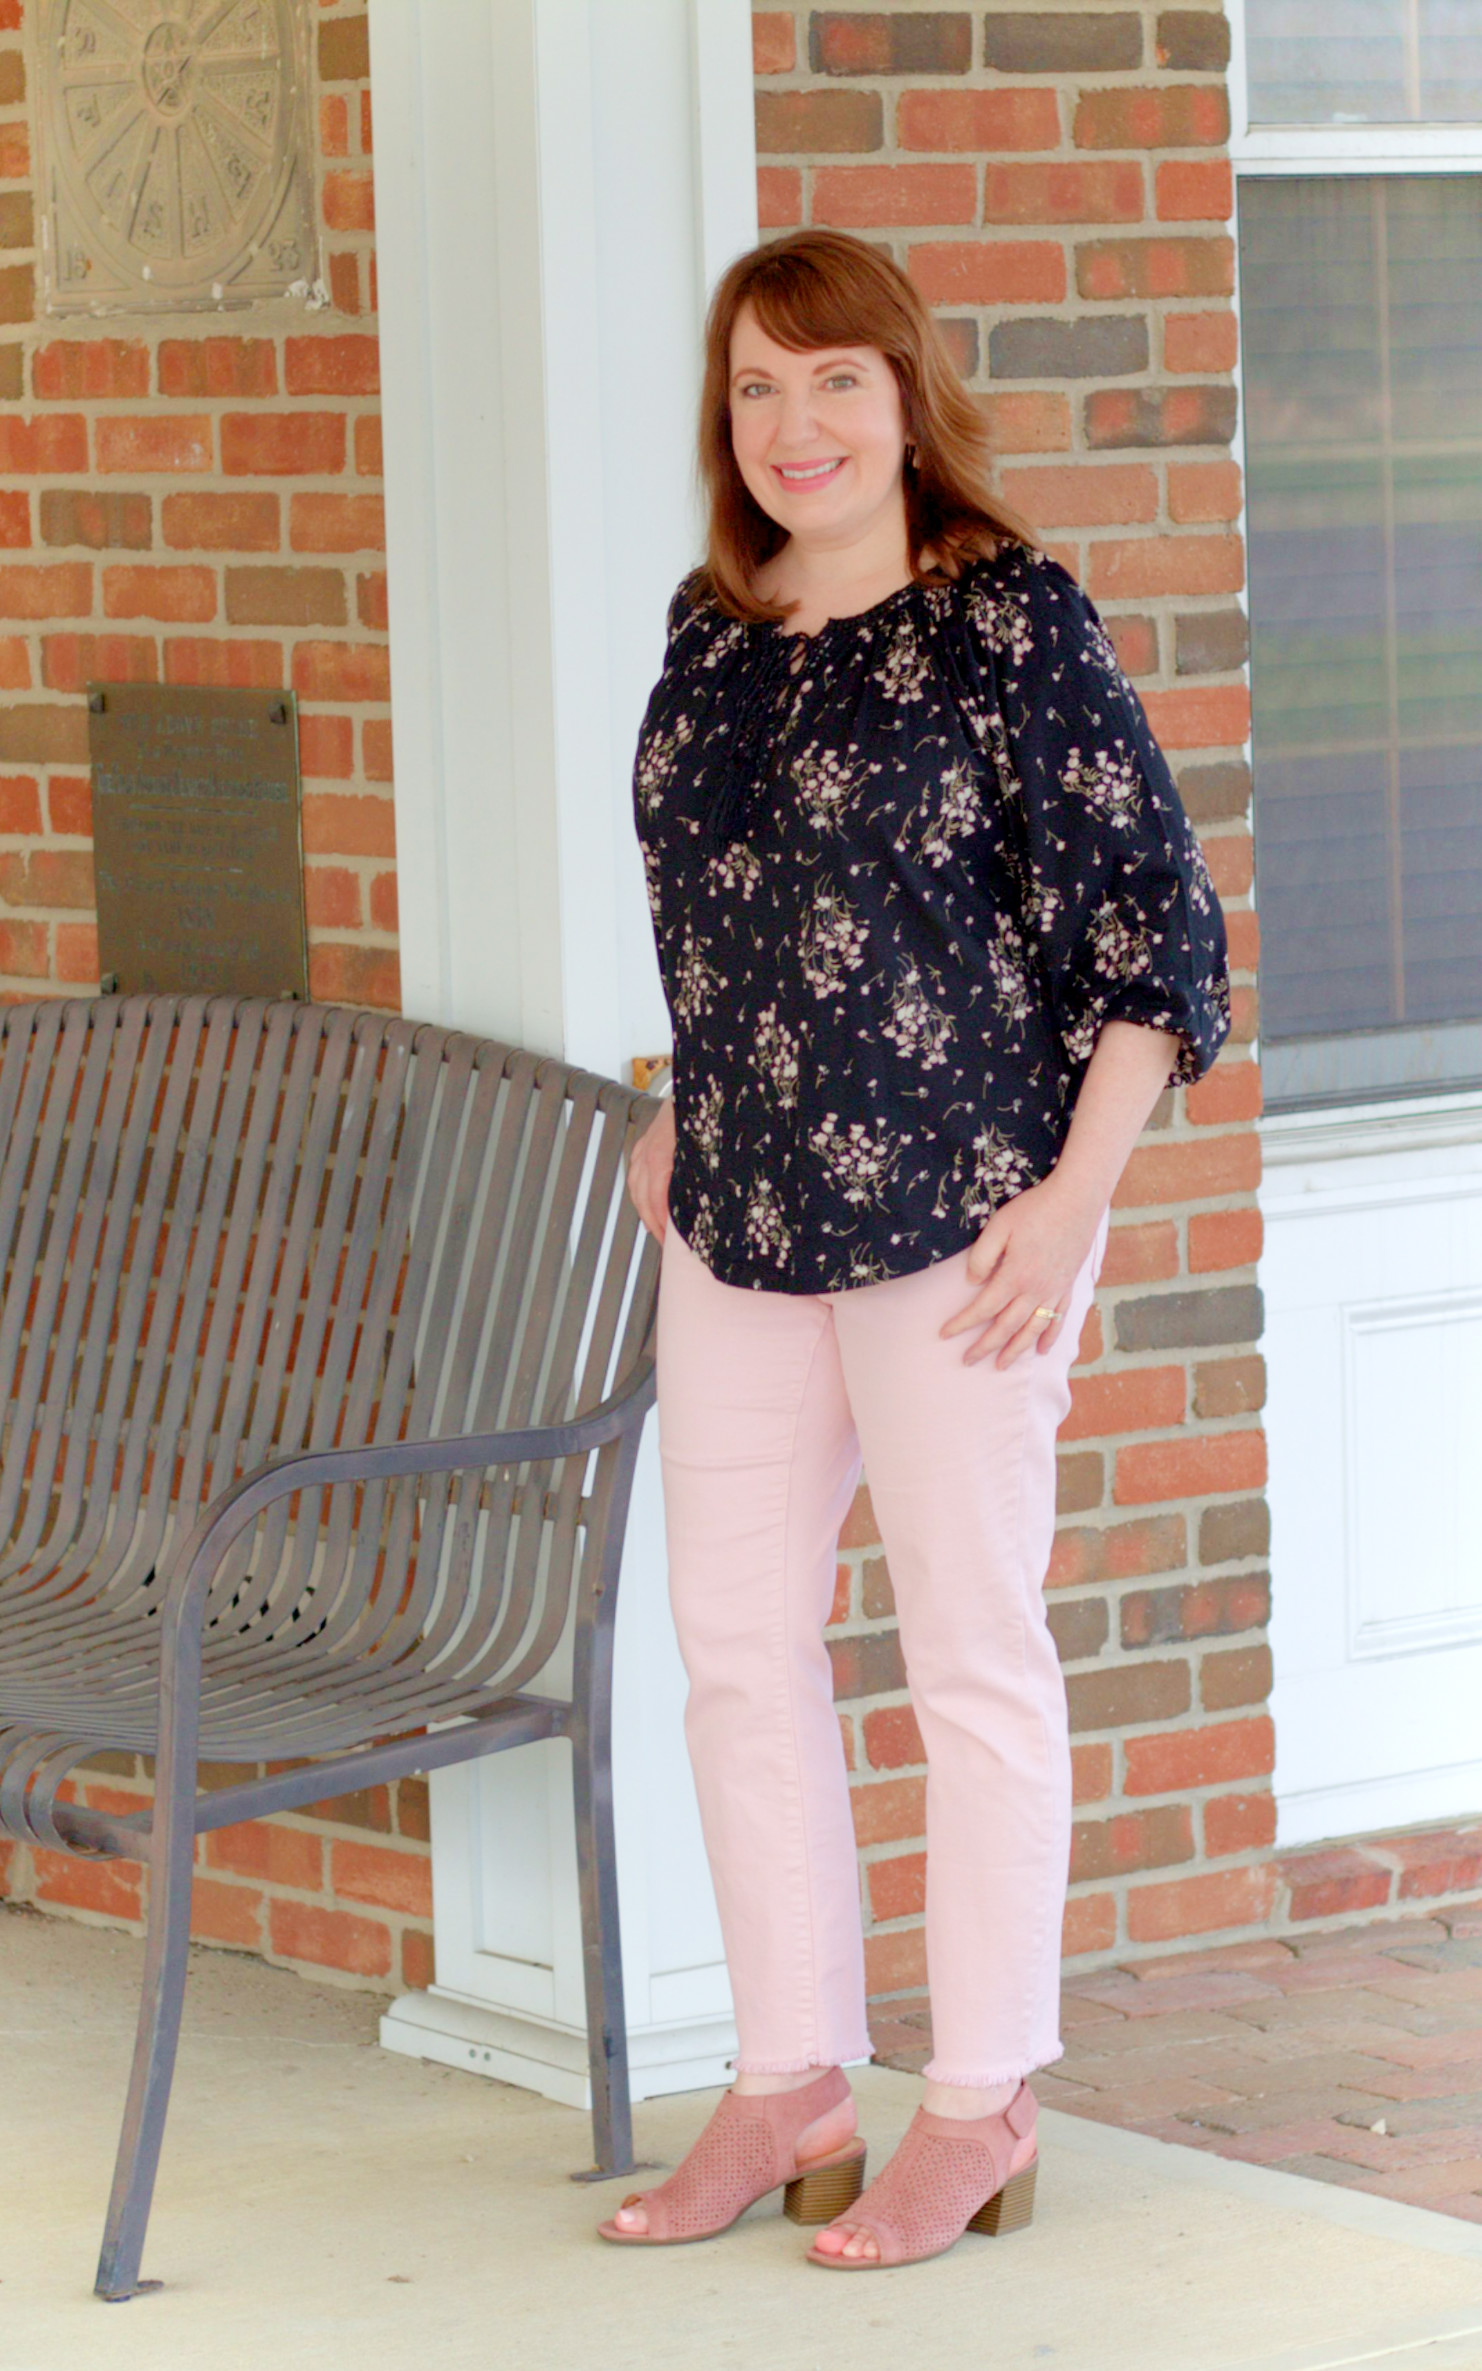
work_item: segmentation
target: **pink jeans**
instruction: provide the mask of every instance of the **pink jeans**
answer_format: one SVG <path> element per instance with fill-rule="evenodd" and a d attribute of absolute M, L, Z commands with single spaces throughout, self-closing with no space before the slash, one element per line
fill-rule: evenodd
<path fill-rule="evenodd" d="M 1054 1349 L 998 1371 L 992 1358 L 964 1364 L 972 1332 L 941 1339 L 938 1327 L 973 1298 L 964 1251 L 905 1278 L 810 1296 L 757 1291 L 720 1283 L 669 1223 L 665 1232 L 659 1312 L 657 1402 L 673 1612 L 689 1681 L 686 1729 L 734 1994 L 742 2072 L 792 2071 L 868 2057 L 858 1869 L 848 1781 L 824 1632 L 833 1597 L 839 1532 L 863 1469 L 894 1589 L 906 1675 L 926 1751 L 926 1939 L 935 2053 L 925 2072 L 941 2082 L 989 2087 L 1058 2059 L 1060 1931 L 1068 1864 L 1071 1789 L 1065 1690 L 1042 1599 L 1055 1515 L 1055 1433 L 1069 1406 L 1068 1376 L 1105 1244 L 1105 1218 Z"/>

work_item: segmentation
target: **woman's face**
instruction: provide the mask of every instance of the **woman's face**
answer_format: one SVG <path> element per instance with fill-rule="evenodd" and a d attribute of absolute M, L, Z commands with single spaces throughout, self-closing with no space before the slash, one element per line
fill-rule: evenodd
<path fill-rule="evenodd" d="M 870 533 L 892 509 L 903 513 L 902 472 L 907 429 L 898 383 L 886 355 L 871 346 L 850 346 L 798 352 L 775 343 L 746 304 L 740 310 L 731 336 L 730 393 L 733 450 L 743 481 L 763 511 L 800 542 L 847 545 Z"/>

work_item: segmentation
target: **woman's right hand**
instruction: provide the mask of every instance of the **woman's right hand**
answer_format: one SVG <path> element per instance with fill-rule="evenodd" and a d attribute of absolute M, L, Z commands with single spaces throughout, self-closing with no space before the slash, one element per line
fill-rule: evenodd
<path fill-rule="evenodd" d="M 665 1098 L 661 1110 L 634 1147 L 628 1163 L 628 1189 L 642 1222 L 662 1245 L 667 1224 L 669 1185 L 675 1158 L 676 1124 L 672 1096 Z"/>

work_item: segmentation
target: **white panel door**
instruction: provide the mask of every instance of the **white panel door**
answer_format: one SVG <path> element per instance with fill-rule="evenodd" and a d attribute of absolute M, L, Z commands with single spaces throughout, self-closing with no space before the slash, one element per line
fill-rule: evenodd
<path fill-rule="evenodd" d="M 1475 1516 L 1482 1467 L 1482 1097 L 1267 1122 L 1263 1282 L 1266 1294 L 1279 1841 L 1291 1844 L 1482 1812 L 1482 1533 Z"/>

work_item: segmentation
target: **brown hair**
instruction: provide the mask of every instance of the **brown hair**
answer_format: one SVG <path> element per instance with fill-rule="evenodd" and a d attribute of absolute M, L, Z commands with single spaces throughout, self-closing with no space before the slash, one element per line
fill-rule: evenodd
<path fill-rule="evenodd" d="M 1004 540 L 1034 545 L 1034 532 L 991 492 L 987 427 L 979 406 L 964 388 L 935 320 L 916 288 L 880 247 L 844 233 L 807 228 L 762 245 L 733 261 L 715 288 L 706 323 L 698 459 L 709 515 L 707 559 L 691 582 L 731 615 L 754 622 L 780 622 L 789 609 L 757 596 L 756 572 L 786 541 L 786 531 L 761 509 L 744 483 L 731 446 L 730 345 L 737 316 L 748 303 L 767 335 L 799 353 L 840 345 L 874 347 L 888 358 L 900 389 L 908 444 L 916 449 L 903 478 L 910 566 L 916 580 L 953 578 L 971 557 L 992 556 Z M 930 549 L 939 565 L 924 567 L 921 554 Z"/>

